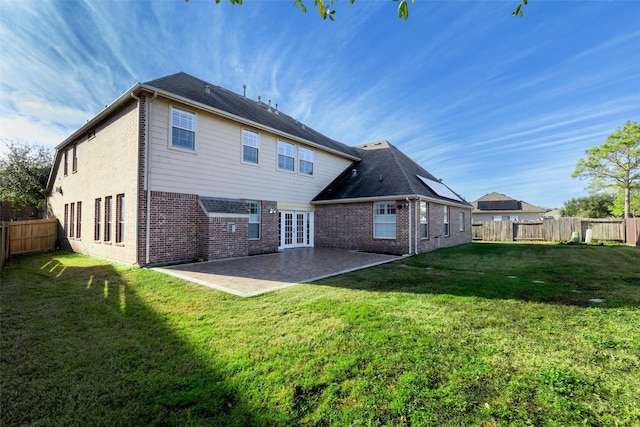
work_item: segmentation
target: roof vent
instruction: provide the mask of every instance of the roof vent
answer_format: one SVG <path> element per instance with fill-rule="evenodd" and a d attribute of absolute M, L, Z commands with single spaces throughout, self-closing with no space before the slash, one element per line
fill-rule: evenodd
<path fill-rule="evenodd" d="M 246 86 L 247 88 L 246 84 L 243 84 L 243 97 L 247 98 L 246 97 Z"/>
<path fill-rule="evenodd" d="M 379 176 L 379 181 L 383 181 L 383 176 L 381 173 Z"/>
<path fill-rule="evenodd" d="M 205 85 L 205 93 L 209 94 L 211 93 L 211 89 L 209 85 Z"/>
<path fill-rule="evenodd" d="M 357 174 L 357 169 L 353 168 L 355 169 L 352 169 L 351 176 L 352 178 L 357 177 L 358 173 Z"/>
<path fill-rule="evenodd" d="M 277 115 L 279 114 L 278 109 L 278 105 L 276 102 L 275 107 L 275 114 Z"/>
<path fill-rule="evenodd" d="M 268 111 L 271 112 L 272 112 L 271 107 L 271 99 L 269 99 L 268 102 Z"/>

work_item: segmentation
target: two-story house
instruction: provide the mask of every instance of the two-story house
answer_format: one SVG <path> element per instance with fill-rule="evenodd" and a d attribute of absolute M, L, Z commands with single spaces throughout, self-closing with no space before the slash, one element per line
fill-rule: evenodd
<path fill-rule="evenodd" d="M 471 241 L 471 205 L 386 141 L 353 148 L 327 137 L 260 100 L 256 101 L 182 73 L 135 85 L 59 145 L 47 188 L 47 216 L 59 218 L 59 239 L 63 247 L 86 254 L 130 264 L 144 265 L 199 259 L 208 260 L 274 252 L 288 248 L 322 246 L 398 254 L 410 254 Z"/>

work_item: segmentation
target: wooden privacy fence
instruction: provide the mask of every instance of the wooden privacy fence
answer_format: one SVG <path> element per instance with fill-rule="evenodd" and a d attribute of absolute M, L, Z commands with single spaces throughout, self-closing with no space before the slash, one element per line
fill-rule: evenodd
<path fill-rule="evenodd" d="M 626 220 L 626 241 L 628 244 L 632 244 L 640 247 L 640 218 L 631 218 Z"/>
<path fill-rule="evenodd" d="M 583 242 L 588 229 L 592 230 L 592 241 L 621 242 L 627 242 L 631 243 L 625 235 L 625 220 L 619 219 L 559 218 L 561 219 L 546 219 L 539 221 L 496 221 L 474 222 L 472 228 L 472 235 L 474 240 L 496 241 L 540 241 L 559 242 L 572 240 L 573 233 L 578 233 Z"/>
<path fill-rule="evenodd" d="M 46 251 L 54 249 L 57 236 L 57 219 L 45 219 L 43 220 L 36 220 L 5 222 L 2 223 L 0 240 L 2 251 L 0 258 L 2 267 L 10 255 L 14 255 L 35 252 Z"/>

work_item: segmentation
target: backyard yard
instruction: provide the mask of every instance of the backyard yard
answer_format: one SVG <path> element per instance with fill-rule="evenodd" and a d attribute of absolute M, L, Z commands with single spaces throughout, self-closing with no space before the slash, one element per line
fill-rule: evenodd
<path fill-rule="evenodd" d="M 52 252 L 13 258 L 0 277 L 0 425 L 128 426 L 132 425 L 341 426 L 428 426 L 433 425 L 534 426 L 640 426 L 640 249 L 628 246 L 473 243 L 406 258 L 392 263 L 246 299 L 196 285 L 146 269 L 127 267 L 67 252 Z"/>

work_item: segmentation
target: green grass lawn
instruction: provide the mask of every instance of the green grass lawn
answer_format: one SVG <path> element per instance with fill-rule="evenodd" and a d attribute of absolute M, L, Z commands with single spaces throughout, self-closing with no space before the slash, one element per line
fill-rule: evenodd
<path fill-rule="evenodd" d="M 78 426 L 189 425 L 283 425 L 495 426 L 640 425 L 640 250 L 631 247 L 566 245 L 474 243 L 411 257 L 389 264 L 248 299 L 239 298 L 144 269 L 131 268 L 65 252 L 16 257 L 0 275 L 0 425 Z"/>

